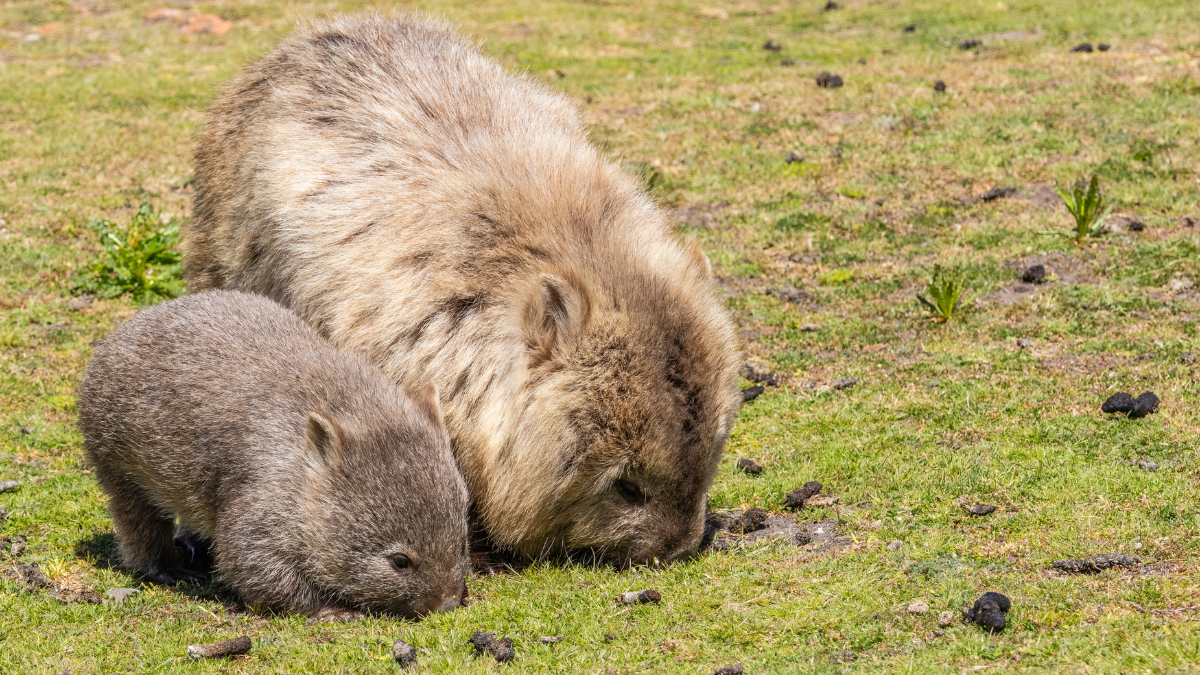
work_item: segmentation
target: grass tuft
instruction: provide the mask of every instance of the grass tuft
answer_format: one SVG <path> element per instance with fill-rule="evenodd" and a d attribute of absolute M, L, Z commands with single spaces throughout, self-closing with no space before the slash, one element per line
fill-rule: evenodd
<path fill-rule="evenodd" d="M 180 240 L 177 221 L 173 220 L 164 222 L 161 212 L 153 208 L 148 200 L 144 200 L 132 217 L 128 226 L 121 227 L 107 219 L 92 219 L 87 226 L 99 235 L 102 252 L 96 261 L 91 263 L 77 282 L 77 290 L 82 293 L 89 293 L 101 298 L 114 298 L 127 294 L 141 305 L 176 297 L 184 292 L 180 269 L 181 253 L 175 248 Z"/>
<path fill-rule="evenodd" d="M 926 291 L 930 298 L 928 299 L 918 293 L 917 298 L 920 302 L 933 316 L 938 321 L 945 322 L 960 314 L 962 308 L 971 301 L 962 297 L 966 288 L 958 271 L 946 269 L 937 264 Z"/>
<path fill-rule="evenodd" d="M 1094 174 L 1088 184 L 1080 181 L 1073 185 L 1069 193 L 1056 183 L 1055 187 L 1068 211 L 1075 220 L 1075 239 L 1077 244 L 1082 244 L 1087 237 L 1093 237 L 1100 234 L 1103 221 L 1112 209 L 1112 205 L 1105 206 L 1103 198 L 1100 193 L 1098 175 Z"/>

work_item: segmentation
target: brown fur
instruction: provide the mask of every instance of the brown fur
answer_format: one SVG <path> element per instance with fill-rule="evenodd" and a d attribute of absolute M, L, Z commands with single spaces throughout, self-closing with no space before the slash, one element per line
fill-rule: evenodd
<path fill-rule="evenodd" d="M 363 352 L 401 384 L 431 381 L 439 386 L 456 455 L 475 501 L 476 516 L 495 542 L 529 555 L 587 547 L 624 560 L 669 559 L 698 546 L 708 489 L 736 409 L 736 349 L 731 322 L 713 293 L 708 262 L 696 246 L 682 246 L 637 184 L 589 145 L 577 113 L 565 99 L 526 79 L 509 76 L 470 45 L 431 21 L 371 17 L 341 19 L 309 27 L 237 77 L 213 105 L 197 146 L 195 216 L 185 235 L 187 280 L 193 288 L 228 287 L 266 294 L 288 305 L 341 347 Z"/>
<path fill-rule="evenodd" d="M 185 538 L 210 541 L 218 572 L 247 604 L 311 614 L 340 615 L 361 609 L 414 616 L 458 605 L 465 586 L 468 494 L 456 467 L 433 387 L 410 400 L 361 356 L 339 353 L 291 312 L 260 296 L 228 291 L 212 291 L 184 297 L 143 311 L 99 345 L 79 389 L 78 410 L 88 458 L 106 493 L 124 560 L 151 580 L 168 583 L 193 576 L 173 544 L 177 517 Z M 392 562 L 397 552 L 408 556 L 412 564 L 400 570 Z"/>

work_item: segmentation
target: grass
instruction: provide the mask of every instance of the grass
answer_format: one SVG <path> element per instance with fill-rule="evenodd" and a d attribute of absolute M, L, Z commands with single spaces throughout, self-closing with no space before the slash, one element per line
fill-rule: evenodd
<path fill-rule="evenodd" d="M 943 268 L 939 265 L 935 267 L 926 291 L 928 298 L 918 294 L 917 299 L 931 314 L 934 318 L 940 321 L 948 321 L 960 312 L 961 308 L 971 301 L 962 298 L 965 288 L 960 276 L 956 271 Z"/>
<path fill-rule="evenodd" d="M 514 637 L 517 657 L 505 672 L 704 673 L 738 660 L 752 673 L 934 672 L 1191 673 L 1200 661 L 1200 458 L 1197 453 L 1197 290 L 1171 290 L 1172 278 L 1200 279 L 1200 231 L 1181 225 L 1199 201 L 1200 5 L 1180 0 L 846 1 L 830 12 L 819 2 L 730 1 L 445 2 L 414 5 L 446 16 L 502 63 L 578 99 L 594 141 L 644 179 L 666 209 L 680 209 L 680 231 L 707 250 L 749 355 L 786 375 L 786 383 L 744 406 L 709 501 L 712 509 L 780 508 L 789 489 L 819 479 L 841 504 L 800 515 L 805 520 L 835 519 L 849 545 L 828 551 L 771 544 L 716 553 L 660 569 L 613 570 L 557 565 L 470 580 L 474 605 L 416 623 L 388 620 L 306 626 L 302 618 L 241 613 L 219 587 L 149 588 L 120 605 L 59 604 L 43 593 L 22 593 L 8 558 L 0 562 L 0 671 L 28 673 L 191 672 L 390 672 L 389 647 L 399 637 L 416 645 L 425 672 L 498 672 L 498 666 L 472 657 L 465 638 L 479 628 Z M 196 7 L 234 20 L 225 36 L 187 35 L 140 18 L 160 4 L 132 0 L 10 1 L 0 8 L 0 478 L 23 483 L 0 497 L 9 514 L 0 536 L 28 535 L 22 562 L 37 563 L 59 586 L 99 590 L 140 585 L 116 560 L 102 494 L 82 463 L 72 395 L 92 346 L 138 309 L 141 297 L 75 299 L 75 281 L 103 252 L 88 221 L 129 222 L 145 198 L 179 222 L 189 215 L 192 138 L 217 87 L 308 17 L 376 7 L 364 2 L 212 1 Z M 1062 235 L 1063 211 L 1052 185 L 1099 174 L 1109 203 L 1142 219 L 1147 229 L 1075 242 Z M 961 319 L 933 325 L 915 300 L 934 264 L 956 269 L 978 298 Z M 989 589 L 1013 598 L 1009 630 L 991 637 L 973 626 L 937 627 L 936 612 L 956 611 Z M 1054 559 L 1129 552 L 1146 560 L 1141 568 L 1073 578 L 1047 570 Z M 1104 417 L 1097 407 L 1111 392 L 1149 389 L 1164 399 L 1160 412 L 1139 421 Z M 189 663 L 185 645 L 241 635 L 256 641 L 250 655 L 222 663 Z M 1025 294 L 1014 290 L 1023 267 L 1042 262 L 1058 279 Z M 619 608 L 612 596 L 646 587 L 663 591 L 662 604 Z M 960 494 L 1000 508 L 985 518 L 970 518 L 954 503 Z M 818 89 L 813 78 L 824 70 L 844 77 L 841 89 Z M 992 187 L 1019 187 L 1018 195 L 986 202 L 976 198 Z M 755 478 L 732 470 L 742 456 L 767 467 Z M 1113 44 L 1108 52 L 1071 53 L 1083 41 Z M 826 385 L 846 375 L 859 385 L 835 392 Z M 932 613 L 912 616 L 904 608 L 919 598 Z M 545 647 L 536 638 L 559 633 L 565 640 Z M 767 293 L 788 286 L 803 296 Z"/>
<path fill-rule="evenodd" d="M 1075 243 L 1082 245 L 1087 237 L 1092 237 L 1100 234 L 1102 224 L 1104 219 L 1112 209 L 1111 204 L 1106 208 L 1099 190 L 1099 177 L 1094 174 L 1088 183 L 1081 182 L 1074 184 L 1069 192 L 1056 184 L 1056 189 L 1066 208 L 1075 221 Z"/>

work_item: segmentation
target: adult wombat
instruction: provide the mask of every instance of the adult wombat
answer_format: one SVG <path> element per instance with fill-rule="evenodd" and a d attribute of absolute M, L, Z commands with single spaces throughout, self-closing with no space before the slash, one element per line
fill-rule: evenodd
<path fill-rule="evenodd" d="M 225 291 L 212 291 L 184 297 L 143 311 L 99 345 L 79 389 L 78 409 L 85 450 L 106 493 L 124 560 L 151 580 L 166 584 L 198 575 L 184 565 L 172 542 L 177 529 L 210 542 L 217 570 L 247 604 L 324 616 L 342 616 L 365 610 L 415 616 L 457 606 L 465 589 L 468 494 L 454 461 L 433 386 L 409 399 L 362 356 L 338 352 L 291 312 L 261 296 Z"/>
<path fill-rule="evenodd" d="M 681 245 L 638 185 L 589 144 L 578 114 L 566 99 L 527 79 L 507 75 L 473 46 L 427 20 L 366 17 L 321 22 L 293 37 L 231 82 L 211 108 L 196 153 L 194 218 L 186 232 L 186 277 L 192 288 L 227 287 L 263 293 L 291 307 L 340 347 L 367 354 L 388 376 L 406 385 L 432 380 L 439 388 L 456 456 L 474 499 L 474 516 L 496 543 L 530 555 L 589 548 L 624 561 L 667 560 L 696 547 L 702 535 L 706 495 L 737 407 L 736 346 L 731 321 L 713 293 L 708 262 L 698 247 Z"/>

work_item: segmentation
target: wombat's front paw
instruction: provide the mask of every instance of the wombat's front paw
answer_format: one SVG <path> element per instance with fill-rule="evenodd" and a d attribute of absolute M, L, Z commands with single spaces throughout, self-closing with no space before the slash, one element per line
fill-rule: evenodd
<path fill-rule="evenodd" d="M 343 607 L 333 606 L 323 608 L 314 614 L 308 623 L 350 621 L 356 621 L 365 618 L 365 613 Z"/>
<path fill-rule="evenodd" d="M 174 585 L 180 582 L 190 583 L 202 581 L 206 578 L 206 574 L 202 571 L 192 570 L 180 567 L 173 567 L 171 568 L 150 570 L 142 574 L 142 578 L 155 584 L 168 585 Z"/>
<path fill-rule="evenodd" d="M 184 563 L 191 568 L 207 572 L 213 567 L 214 561 L 211 548 L 211 542 L 187 530 L 180 529 L 173 540 L 178 553 Z"/>

